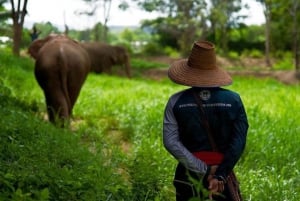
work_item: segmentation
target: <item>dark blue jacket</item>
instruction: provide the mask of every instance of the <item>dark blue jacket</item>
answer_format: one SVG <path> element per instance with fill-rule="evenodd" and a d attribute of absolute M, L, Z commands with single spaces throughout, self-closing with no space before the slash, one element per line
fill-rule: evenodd
<path fill-rule="evenodd" d="M 164 124 L 164 143 L 166 147 L 180 162 L 190 160 L 183 157 L 191 157 L 191 155 L 184 154 L 185 152 L 180 153 L 181 143 L 190 153 L 201 151 L 212 151 L 212 147 L 208 137 L 207 129 L 203 123 L 204 119 L 207 121 L 215 142 L 218 148 L 218 150 L 224 154 L 224 160 L 219 166 L 215 174 L 218 176 L 226 177 L 240 158 L 245 147 L 248 127 L 248 123 L 246 113 L 240 96 L 235 92 L 221 88 L 190 88 L 173 95 L 170 99 L 165 111 Z M 205 115 L 201 114 L 193 93 L 195 91 L 200 98 Z M 176 141 L 176 135 L 178 135 L 177 142 Z M 189 168 L 188 164 L 185 165 Z"/>

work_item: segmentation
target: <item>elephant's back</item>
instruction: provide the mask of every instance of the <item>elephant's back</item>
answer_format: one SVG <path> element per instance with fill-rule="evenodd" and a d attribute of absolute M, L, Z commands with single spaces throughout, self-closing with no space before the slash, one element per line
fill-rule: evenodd
<path fill-rule="evenodd" d="M 98 73 L 102 73 L 107 68 L 111 66 L 112 64 L 111 54 L 110 47 L 111 46 L 106 43 L 98 42 L 83 42 L 79 44 L 87 51 L 91 62 L 91 71 Z"/>
<path fill-rule="evenodd" d="M 39 55 L 37 61 L 37 62 L 41 64 L 41 67 L 46 68 L 56 68 L 52 66 L 60 66 L 60 68 L 64 68 L 76 70 L 80 70 L 85 71 L 90 68 L 90 63 L 89 58 L 86 51 L 78 44 L 71 41 L 68 41 L 70 42 L 63 40 L 65 41 L 57 41 L 47 44 L 45 44 L 43 48 L 39 51 Z"/>

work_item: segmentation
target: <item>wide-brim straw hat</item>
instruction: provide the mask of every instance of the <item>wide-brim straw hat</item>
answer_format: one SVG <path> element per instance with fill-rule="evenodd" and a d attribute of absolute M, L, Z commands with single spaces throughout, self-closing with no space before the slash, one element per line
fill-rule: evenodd
<path fill-rule="evenodd" d="M 170 79 L 174 82 L 178 84 L 195 87 L 217 87 L 229 85 L 232 83 L 232 79 L 230 75 L 224 70 L 217 66 L 216 62 L 215 47 L 213 43 L 206 41 L 198 41 L 193 44 L 193 47 L 189 56 L 187 59 L 181 59 L 176 61 L 172 63 L 168 71 L 168 75 Z"/>

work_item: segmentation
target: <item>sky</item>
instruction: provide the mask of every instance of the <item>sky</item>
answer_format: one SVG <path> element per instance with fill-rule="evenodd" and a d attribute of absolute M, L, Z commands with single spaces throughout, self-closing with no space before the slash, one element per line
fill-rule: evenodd
<path fill-rule="evenodd" d="M 87 10 L 88 7 L 84 1 L 80 0 L 28 0 L 27 11 L 28 9 L 28 14 L 25 18 L 25 27 L 31 28 L 34 23 L 51 22 L 55 26 L 64 31 L 64 25 L 66 21 L 66 23 L 70 29 L 76 29 L 81 30 L 92 27 L 97 22 L 98 22 L 105 18 L 100 14 L 102 10 L 100 8 L 96 11 L 100 15 L 89 17 L 84 16 L 86 15 L 76 15 L 75 12 Z M 131 6 L 128 10 L 124 11 L 118 9 L 119 0 L 113 0 L 112 4 L 110 17 L 108 22 L 108 26 L 138 26 L 142 19 L 153 19 L 158 17 L 160 15 L 157 13 L 150 13 L 142 11 L 135 6 Z M 251 10 L 244 10 L 243 14 L 250 16 L 245 21 L 246 24 L 261 24 L 264 22 L 264 18 L 262 10 L 261 5 L 254 0 L 247 0 L 250 6 Z M 10 3 L 6 7 L 10 10 Z"/>

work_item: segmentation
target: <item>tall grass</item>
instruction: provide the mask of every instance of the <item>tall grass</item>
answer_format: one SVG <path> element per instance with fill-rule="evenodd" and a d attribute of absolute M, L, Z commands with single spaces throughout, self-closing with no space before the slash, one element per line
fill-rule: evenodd
<path fill-rule="evenodd" d="M 166 152 L 161 143 L 163 111 L 168 98 L 172 93 L 185 88 L 170 82 L 167 78 L 161 81 L 155 81 L 138 77 L 131 79 L 113 76 L 90 74 L 83 87 L 74 109 L 74 116 L 70 129 L 60 129 L 53 126 L 45 120 L 45 108 L 43 95 L 33 76 L 33 61 L 25 58 L 13 58 L 8 54 L 2 54 L 0 58 L 7 62 L 1 63 L 2 76 L 0 80 L 1 126 L 0 200 L 122 200 L 126 201 L 155 200 L 175 200 L 175 194 L 172 182 L 176 161 Z M 300 119 L 299 106 L 300 101 L 299 86 L 287 86 L 270 79 L 263 79 L 234 77 L 234 84 L 228 88 L 239 92 L 245 104 L 250 125 L 246 150 L 242 158 L 237 165 L 235 170 L 240 180 L 242 192 L 245 200 L 300 201 L 299 168 Z"/>

